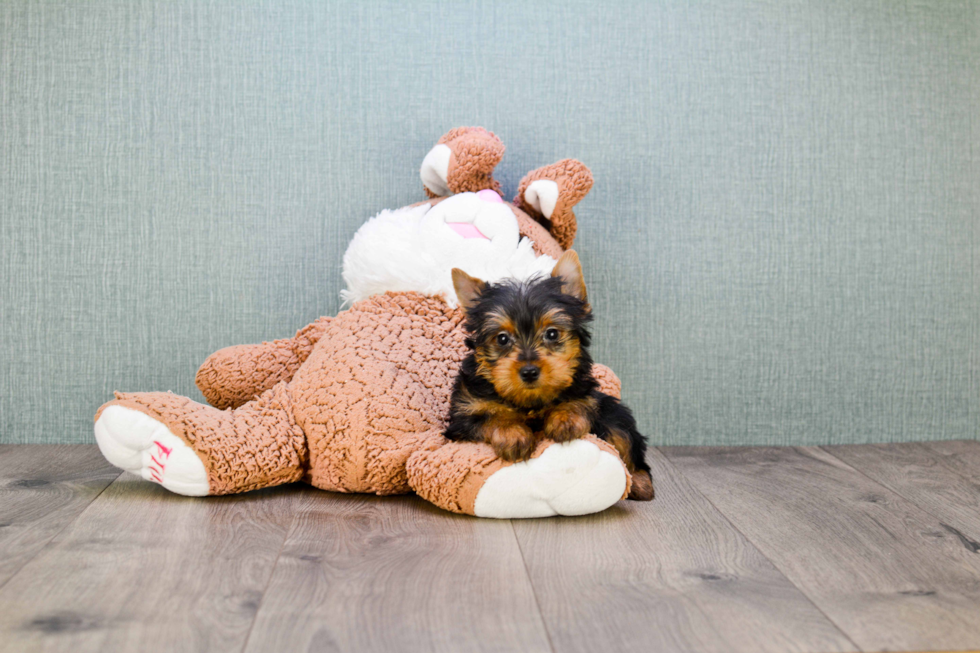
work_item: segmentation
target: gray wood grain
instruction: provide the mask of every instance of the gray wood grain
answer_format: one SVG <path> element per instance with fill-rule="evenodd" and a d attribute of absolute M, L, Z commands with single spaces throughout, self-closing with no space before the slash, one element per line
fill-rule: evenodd
<path fill-rule="evenodd" d="M 260 491 L 234 497 L 197 499 L 177 496 L 127 473 L 117 480 L 41 553 L 0 589 L 0 651 L 225 651 L 241 651 L 292 519 L 292 500 L 297 494 L 289 488 Z"/>
<path fill-rule="evenodd" d="M 53 446 L 31 445 L 0 445 L 0 588 L 47 544 L 52 538 L 74 519 L 119 475 L 120 471 L 109 464 L 94 445 L 67 445 Z"/>
<path fill-rule="evenodd" d="M 921 446 L 934 453 L 943 466 L 959 474 L 980 487 L 980 441 L 970 440 L 956 440 L 954 441 L 922 442 Z"/>
<path fill-rule="evenodd" d="M 653 504 L 626 503 L 589 517 L 505 522 L 449 515 L 415 498 L 338 495 L 296 486 L 224 498 L 187 499 L 125 474 L 99 493 L 118 472 L 106 466 L 95 447 L 0 446 L 0 570 L 11 569 L 0 589 L 0 651 L 49 651 L 484 650 L 594 651 L 610 647 L 663 651 L 795 651 L 976 649 L 980 643 L 980 552 L 971 502 L 980 483 L 980 442 L 941 442 L 818 449 L 669 449 L 650 452 L 659 497 Z"/>
<path fill-rule="evenodd" d="M 937 448 L 956 451 L 960 454 L 946 456 L 923 443 L 857 445 L 824 447 L 821 448 L 940 519 L 942 527 L 962 540 L 967 545 L 980 550 L 980 467 L 973 467 L 972 478 L 960 474 L 956 469 L 969 473 L 964 454 L 971 450 L 980 455 L 980 443 L 973 442 L 939 443 Z"/>
<path fill-rule="evenodd" d="M 331 494 L 308 489 L 296 523 L 287 540 L 249 639 L 247 651 L 339 650 L 346 651 L 549 651 L 549 644 L 511 525 L 506 521 L 484 520 L 446 513 L 414 497 L 382 497 Z"/>
<path fill-rule="evenodd" d="M 814 448 L 667 448 L 664 453 L 710 501 L 863 650 L 966 649 L 980 647 L 980 554 L 942 526 L 940 520 L 824 451 Z"/>
<path fill-rule="evenodd" d="M 648 454 L 658 495 L 653 503 L 623 502 L 602 513 L 574 519 L 562 518 L 513 522 L 554 648 L 557 652 L 616 650 L 685 651 L 837 651 L 857 648 L 831 622 L 669 464 L 658 451 Z"/>

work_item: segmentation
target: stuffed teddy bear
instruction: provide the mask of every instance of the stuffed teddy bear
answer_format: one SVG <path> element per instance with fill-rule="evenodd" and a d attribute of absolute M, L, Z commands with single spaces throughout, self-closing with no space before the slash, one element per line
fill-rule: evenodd
<path fill-rule="evenodd" d="M 300 330 L 293 338 L 226 348 L 211 355 L 200 368 L 195 380 L 210 406 L 164 392 L 119 393 L 95 415 L 95 437 L 104 456 L 111 463 L 179 494 L 197 496 L 236 493 L 302 480 L 327 491 L 388 494 L 413 492 L 446 510 L 486 517 L 505 518 L 584 514 L 601 511 L 627 495 L 632 480 L 614 447 L 591 435 L 565 444 L 542 441 L 528 461 L 512 464 L 498 459 L 488 444 L 448 442 L 443 436 L 453 382 L 465 353 L 462 310 L 458 308 L 450 271 L 456 267 L 487 281 L 549 274 L 563 251 L 571 247 L 577 230 L 573 208 L 592 187 L 591 173 L 583 164 L 570 158 L 534 171 L 522 178 L 514 203 L 503 202 L 492 174 L 505 149 L 499 138 L 482 128 L 459 128 L 448 132 L 424 158 L 420 174 L 429 201 L 378 214 L 358 229 L 343 258 L 343 274 L 347 287 L 341 296 L 353 306 L 334 317 L 323 317 Z M 606 367 L 593 368 L 605 392 L 619 397 L 619 379 Z"/>

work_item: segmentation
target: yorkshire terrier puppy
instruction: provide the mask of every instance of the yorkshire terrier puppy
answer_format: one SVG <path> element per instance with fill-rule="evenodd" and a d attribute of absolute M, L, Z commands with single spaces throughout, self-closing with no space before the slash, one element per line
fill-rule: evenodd
<path fill-rule="evenodd" d="M 615 398 L 601 392 L 592 372 L 592 360 L 588 352 L 591 336 L 586 326 L 592 317 L 578 255 L 570 250 L 561 257 L 549 278 L 543 277 L 524 282 L 510 281 L 488 284 L 454 268 L 452 272 L 456 294 L 466 315 L 467 345 L 471 351 L 463 362 L 452 393 L 449 423 L 444 436 L 453 441 L 483 441 L 491 445 L 500 458 L 513 462 L 527 460 L 535 448 L 539 435 L 556 442 L 566 442 L 592 433 L 616 447 L 633 478 L 629 499 L 650 500 L 655 496 L 649 468 L 645 460 L 646 441 L 638 431 L 631 411 Z"/>

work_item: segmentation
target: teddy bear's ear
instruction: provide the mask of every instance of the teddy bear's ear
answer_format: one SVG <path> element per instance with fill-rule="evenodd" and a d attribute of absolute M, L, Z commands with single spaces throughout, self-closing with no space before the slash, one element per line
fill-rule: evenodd
<path fill-rule="evenodd" d="M 577 228 L 576 218 L 572 209 L 591 189 L 593 181 L 591 173 L 585 165 L 575 159 L 566 159 L 528 173 L 521 181 L 514 203 L 546 226 L 563 249 L 569 249 L 573 244 Z"/>
<path fill-rule="evenodd" d="M 477 192 L 488 188 L 500 193 L 500 185 L 492 178 L 492 172 L 503 156 L 505 146 L 494 134 L 481 127 L 463 127 L 452 130 L 444 135 L 425 157 L 422 164 L 420 174 L 427 195 L 432 198 L 464 192 Z"/>

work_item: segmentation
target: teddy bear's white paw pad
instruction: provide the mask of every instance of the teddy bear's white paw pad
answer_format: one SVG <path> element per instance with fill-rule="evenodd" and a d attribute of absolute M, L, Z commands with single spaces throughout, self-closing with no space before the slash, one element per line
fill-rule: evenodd
<path fill-rule="evenodd" d="M 158 483 L 172 492 L 187 496 L 206 496 L 209 490 L 206 470 L 201 460 L 193 450 L 162 423 L 139 411 L 117 405 L 112 405 L 104 409 L 95 424 L 95 436 L 99 447 L 105 458 L 113 465 L 141 476 L 145 479 Z"/>
<path fill-rule="evenodd" d="M 626 487 L 626 472 L 619 458 L 586 440 L 576 440 L 562 444 L 553 444 L 538 457 L 528 461 L 501 468 L 487 479 L 476 497 L 474 511 L 477 516 L 496 518 L 522 518 L 588 514 L 602 511 L 617 502 L 622 496 Z"/>

